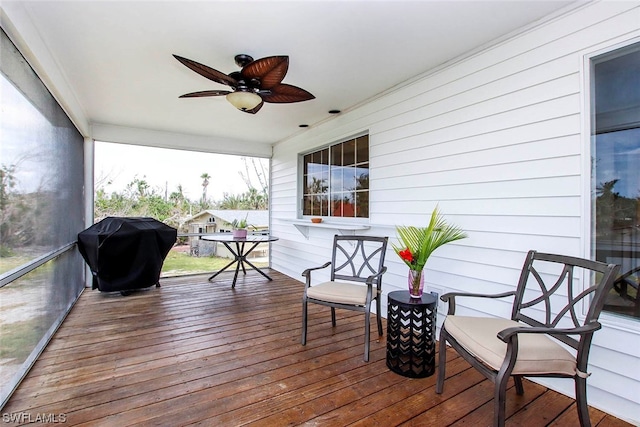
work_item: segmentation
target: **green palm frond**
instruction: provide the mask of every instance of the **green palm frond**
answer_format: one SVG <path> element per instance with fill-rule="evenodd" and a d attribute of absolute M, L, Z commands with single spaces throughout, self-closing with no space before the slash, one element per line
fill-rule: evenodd
<path fill-rule="evenodd" d="M 411 269 L 418 270 L 422 270 L 428 259 L 435 250 L 441 246 L 454 241 L 463 239 L 467 237 L 466 233 L 458 227 L 447 223 L 441 215 L 436 207 L 432 213 L 428 227 L 404 226 L 397 226 L 396 229 L 398 237 L 399 245 L 392 243 L 392 247 L 397 254 L 406 249 L 410 250 L 414 257 L 413 262 L 404 261 Z"/>

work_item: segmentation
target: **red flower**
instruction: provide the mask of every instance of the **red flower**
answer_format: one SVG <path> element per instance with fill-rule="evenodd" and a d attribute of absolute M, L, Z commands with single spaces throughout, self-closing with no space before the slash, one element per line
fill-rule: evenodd
<path fill-rule="evenodd" d="M 413 255 L 409 249 L 407 248 L 403 250 L 398 252 L 399 256 L 404 260 L 410 263 L 414 261 L 414 259 Z"/>

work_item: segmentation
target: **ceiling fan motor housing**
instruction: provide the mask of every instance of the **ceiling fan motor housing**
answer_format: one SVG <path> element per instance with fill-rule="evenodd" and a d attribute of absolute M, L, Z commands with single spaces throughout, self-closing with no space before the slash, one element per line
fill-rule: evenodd
<path fill-rule="evenodd" d="M 250 55 L 244 54 L 240 54 L 235 56 L 235 62 L 238 66 L 242 68 L 255 60 Z"/>

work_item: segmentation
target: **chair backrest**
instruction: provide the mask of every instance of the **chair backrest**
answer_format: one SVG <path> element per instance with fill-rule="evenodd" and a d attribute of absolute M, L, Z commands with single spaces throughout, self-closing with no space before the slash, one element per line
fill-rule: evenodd
<path fill-rule="evenodd" d="M 574 257 L 529 251 L 522 270 L 516 293 L 512 314 L 512 319 L 534 326 L 545 327 L 574 328 L 590 324 L 597 321 L 604 304 L 605 297 L 612 287 L 620 266 Z M 593 333 L 584 335 L 579 339 L 565 335 L 553 335 L 559 340 L 581 352 L 590 345 Z M 588 281 L 590 286 L 584 286 L 583 280 Z"/>
<path fill-rule="evenodd" d="M 377 274 L 383 270 L 388 237 L 384 237 L 353 235 L 335 235 L 332 253 L 331 280 L 343 280 L 359 282 L 366 282 L 369 276 Z M 375 279 L 373 283 L 379 287 L 381 282 L 380 276 Z"/>

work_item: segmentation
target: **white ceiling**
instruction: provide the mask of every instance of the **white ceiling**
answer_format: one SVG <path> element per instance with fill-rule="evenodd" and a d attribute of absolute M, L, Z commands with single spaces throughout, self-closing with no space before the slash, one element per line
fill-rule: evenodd
<path fill-rule="evenodd" d="M 208 142 L 199 148 L 214 151 L 251 151 L 258 155 L 261 149 L 303 131 L 299 124 L 316 125 L 331 118 L 327 110 L 338 109 L 345 112 L 389 89 L 530 24 L 569 5 L 572 1 L 301 1 L 53 1 L 2 1 L 2 24 L 85 135 L 113 142 L 139 142 L 161 146 L 195 148 L 194 140 Z M 171 54 L 183 56 L 227 73 L 238 70 L 233 56 L 244 52 L 256 58 L 274 55 L 289 55 L 290 63 L 284 82 L 304 88 L 314 94 L 317 99 L 295 104 L 266 104 L 255 116 L 235 110 L 223 97 L 178 99 L 179 95 L 194 91 L 226 88 L 191 71 L 174 59 Z"/>

